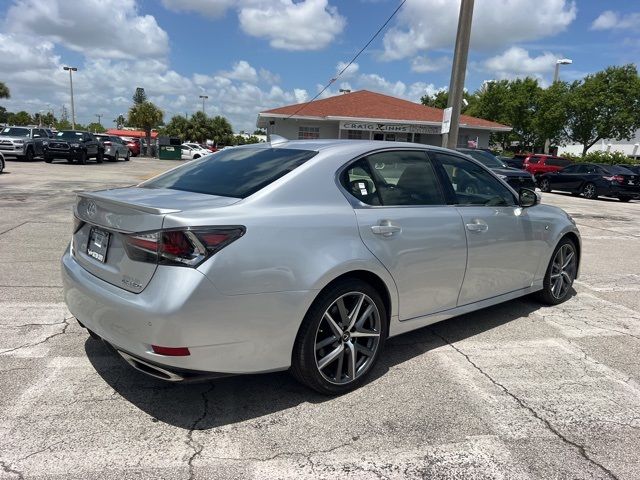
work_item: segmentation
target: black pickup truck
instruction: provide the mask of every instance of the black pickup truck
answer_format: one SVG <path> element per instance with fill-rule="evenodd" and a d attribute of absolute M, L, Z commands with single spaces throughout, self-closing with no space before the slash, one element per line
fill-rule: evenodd
<path fill-rule="evenodd" d="M 76 161 L 80 164 L 85 164 L 89 158 L 95 158 L 97 163 L 102 163 L 104 158 L 104 146 L 89 132 L 70 130 L 57 132 L 55 136 L 45 142 L 44 149 L 44 156 L 45 162 L 50 163 L 57 158 L 65 159 L 70 163 Z"/>

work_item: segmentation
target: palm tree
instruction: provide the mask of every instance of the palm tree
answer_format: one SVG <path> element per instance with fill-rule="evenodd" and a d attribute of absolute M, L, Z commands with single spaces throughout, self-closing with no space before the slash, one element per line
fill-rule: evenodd
<path fill-rule="evenodd" d="M 0 98 L 10 98 L 10 91 L 8 87 L 2 82 L 0 82 Z"/>
<path fill-rule="evenodd" d="M 148 149 L 147 154 L 150 154 L 151 138 L 151 130 L 162 124 L 163 120 L 163 113 L 159 108 L 149 101 L 145 101 L 130 107 L 128 121 L 129 125 L 135 126 L 144 130 Z"/>

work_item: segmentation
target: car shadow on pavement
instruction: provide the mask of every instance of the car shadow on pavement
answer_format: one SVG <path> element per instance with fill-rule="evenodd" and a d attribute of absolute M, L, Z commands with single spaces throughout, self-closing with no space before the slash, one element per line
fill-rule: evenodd
<path fill-rule="evenodd" d="M 286 372 L 228 377 L 204 383 L 179 384 L 166 382 L 149 377 L 133 369 L 110 348 L 101 341 L 88 338 L 84 345 L 87 356 L 99 375 L 122 397 L 150 416 L 153 422 L 159 421 L 182 428 L 202 430 L 242 422 L 292 408 L 304 403 L 319 403 L 332 400 L 332 397 L 321 395 L 299 384 Z M 387 374 L 391 368 L 428 352 L 433 349 L 490 331 L 523 317 L 541 308 L 540 304 L 526 297 L 448 320 L 389 339 L 378 363 L 371 373 L 369 383 Z M 362 389 L 372 388 L 365 384 Z"/>

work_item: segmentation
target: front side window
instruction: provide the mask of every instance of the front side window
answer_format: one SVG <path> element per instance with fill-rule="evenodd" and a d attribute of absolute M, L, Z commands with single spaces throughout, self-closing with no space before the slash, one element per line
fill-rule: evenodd
<path fill-rule="evenodd" d="M 319 127 L 312 127 L 302 126 L 299 127 L 298 138 L 299 140 L 314 139 L 319 139 L 320 135 L 319 134 Z"/>
<path fill-rule="evenodd" d="M 438 181 L 437 174 L 430 161 L 423 152 L 401 151 L 390 151 L 372 154 L 352 165 L 345 173 L 343 177 L 343 185 L 351 194 L 363 202 L 372 205 L 395 206 L 437 205 L 442 205 L 446 203 Z"/>
<path fill-rule="evenodd" d="M 457 205 L 511 206 L 515 204 L 515 198 L 511 191 L 490 173 L 478 165 L 463 158 L 451 155 L 434 152 L 431 155 L 443 166 L 455 195 Z"/>
<path fill-rule="evenodd" d="M 267 186 L 303 164 L 317 154 L 317 151 L 277 148 L 235 148 L 222 151 L 214 155 L 202 157 L 139 185 L 145 188 L 164 188 L 204 194 L 241 198 L 249 196 Z"/>
<path fill-rule="evenodd" d="M 552 166 L 558 166 L 565 167 L 573 163 L 569 160 L 561 158 L 549 158 L 551 159 L 547 159 L 546 164 Z"/>

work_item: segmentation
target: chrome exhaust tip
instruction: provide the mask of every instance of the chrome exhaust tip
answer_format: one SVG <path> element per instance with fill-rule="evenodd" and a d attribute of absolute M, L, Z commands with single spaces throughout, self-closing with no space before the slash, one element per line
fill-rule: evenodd
<path fill-rule="evenodd" d="M 117 349 L 118 354 L 129 364 L 135 369 L 152 377 L 171 382 L 181 382 L 185 378 L 175 373 L 146 362 L 138 358 L 132 356 Z"/>

